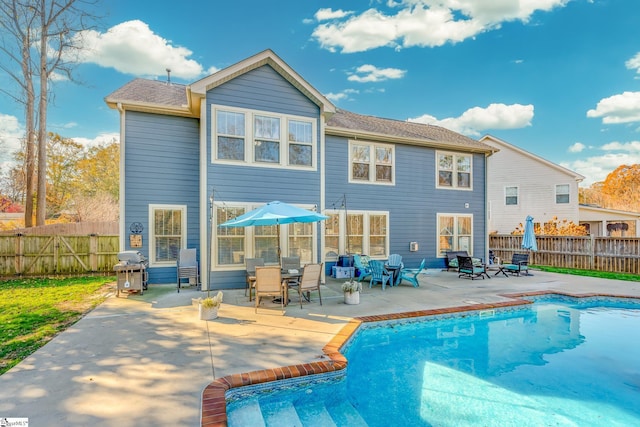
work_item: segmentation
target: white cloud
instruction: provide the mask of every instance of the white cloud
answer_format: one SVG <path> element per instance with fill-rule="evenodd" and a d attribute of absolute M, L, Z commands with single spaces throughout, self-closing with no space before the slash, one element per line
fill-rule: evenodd
<path fill-rule="evenodd" d="M 350 95 L 359 93 L 359 91 L 354 89 L 346 89 L 342 91 L 337 93 L 332 93 L 324 94 L 326 98 L 333 102 L 339 102 L 339 101 L 351 99 Z"/>
<path fill-rule="evenodd" d="M 407 120 L 414 122 L 437 125 L 461 133 L 472 136 L 478 136 L 483 131 L 491 129 L 515 129 L 530 126 L 534 115 L 534 106 L 517 104 L 508 105 L 494 103 L 485 108 L 475 107 L 471 108 L 464 112 L 461 116 L 452 118 L 438 119 L 430 115 L 425 115 Z"/>
<path fill-rule="evenodd" d="M 571 153 L 578 153 L 583 151 L 586 147 L 585 145 L 579 142 L 576 142 L 568 148 L 568 151 Z"/>
<path fill-rule="evenodd" d="M 373 65 L 366 64 L 357 68 L 355 72 L 350 75 L 347 80 L 361 83 L 372 82 L 378 82 L 390 79 L 400 79 L 406 74 L 406 70 L 403 70 L 395 68 L 378 68 Z"/>
<path fill-rule="evenodd" d="M 0 162 L 4 165 L 11 160 L 13 153 L 20 148 L 21 141 L 24 137 L 24 128 L 20 123 L 17 117 L 0 113 Z"/>
<path fill-rule="evenodd" d="M 88 148 L 97 146 L 109 144 L 113 142 L 119 142 L 120 133 L 102 133 L 93 138 L 75 137 L 71 137 L 75 142 L 80 144 Z"/>
<path fill-rule="evenodd" d="M 322 8 L 317 11 L 314 15 L 317 21 L 322 21 L 334 19 L 339 19 L 348 16 L 354 13 L 351 11 L 335 10 L 335 11 L 330 8 Z"/>
<path fill-rule="evenodd" d="M 625 62 L 626 68 L 629 69 L 635 69 L 636 73 L 640 74 L 640 52 L 639 52 L 632 58 Z"/>
<path fill-rule="evenodd" d="M 640 92 L 632 92 L 626 91 L 621 94 L 616 95 L 600 100 L 595 109 L 587 110 L 587 117 L 593 118 L 602 117 L 603 124 L 614 124 L 634 122 L 640 121 Z"/>
<path fill-rule="evenodd" d="M 640 141 L 632 141 L 624 143 L 619 142 L 615 141 L 603 145 L 600 149 L 607 151 L 626 151 L 632 153 L 636 152 L 640 153 Z"/>
<path fill-rule="evenodd" d="M 333 51 L 339 50 L 344 53 L 358 52 L 385 46 L 397 48 L 416 46 L 427 46 L 432 47 L 459 42 L 483 32 L 498 28 L 504 22 L 516 20 L 528 22 L 534 12 L 545 11 L 564 6 L 569 0 L 501 0 L 405 0 L 397 2 L 388 2 L 387 7 L 391 9 L 386 12 L 372 8 L 358 15 L 352 14 L 341 15 L 323 12 L 322 16 L 330 22 L 322 23 L 315 28 L 313 35 L 323 48 Z M 327 10 L 322 8 L 316 15 Z"/>
<path fill-rule="evenodd" d="M 165 75 L 167 68 L 171 69 L 172 76 L 185 79 L 192 79 L 202 76 L 206 72 L 212 72 L 215 68 L 206 70 L 195 60 L 189 59 L 193 52 L 185 47 L 173 45 L 171 41 L 163 38 L 152 31 L 147 24 L 139 20 L 133 20 L 116 25 L 104 33 L 92 30 L 83 31 L 77 35 L 79 43 L 86 48 L 79 50 L 77 61 L 96 64 L 108 68 L 113 68 L 122 73 L 140 76 L 154 76 Z"/>
<path fill-rule="evenodd" d="M 640 163 L 640 153 L 608 153 L 601 156 L 594 156 L 581 159 L 570 162 L 564 162 L 559 164 L 584 176 L 586 179 L 579 184 L 587 187 L 596 182 L 604 181 L 609 173 L 610 173 L 622 164 L 636 164 Z"/>

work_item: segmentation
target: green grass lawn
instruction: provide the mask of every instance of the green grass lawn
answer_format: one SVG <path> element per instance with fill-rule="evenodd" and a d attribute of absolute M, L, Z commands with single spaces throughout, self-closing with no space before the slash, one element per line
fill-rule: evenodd
<path fill-rule="evenodd" d="M 56 335 L 74 323 L 104 300 L 109 289 L 109 283 L 115 282 L 115 277 L 102 276 L 98 277 L 23 279 L 0 282 L 0 375 L 5 372 L 42 346 Z"/>
<path fill-rule="evenodd" d="M 550 272 L 576 275 L 602 278 L 607 279 L 634 281 L 640 281 L 640 276 L 635 274 L 627 273 L 606 272 L 602 271 L 574 269 L 534 265 L 530 268 Z"/>

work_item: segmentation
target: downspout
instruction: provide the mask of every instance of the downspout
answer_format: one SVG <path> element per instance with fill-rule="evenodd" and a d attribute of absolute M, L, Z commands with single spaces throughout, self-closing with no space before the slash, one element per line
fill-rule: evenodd
<path fill-rule="evenodd" d="M 209 222 L 207 216 L 209 209 L 205 209 L 208 205 L 207 170 L 208 161 L 207 150 L 206 130 L 208 125 L 207 116 L 207 112 L 206 97 L 200 100 L 200 126 L 199 124 L 200 138 L 199 173 L 200 199 L 199 220 L 200 242 L 200 276 L 202 283 L 202 290 L 210 290 L 211 253 L 209 249 L 210 241 L 208 241 L 209 231 Z M 203 264 L 207 270 L 203 275 Z M 211 228 L 213 225 L 213 217 L 211 220 Z M 213 212 L 213 205 L 211 209 Z"/>
<path fill-rule="evenodd" d="M 119 237 L 119 251 L 125 251 L 125 195 L 125 136 L 125 111 L 121 103 L 117 102 L 116 107 L 120 114 L 120 141 L 119 154 L 120 152 L 119 161 Z"/>

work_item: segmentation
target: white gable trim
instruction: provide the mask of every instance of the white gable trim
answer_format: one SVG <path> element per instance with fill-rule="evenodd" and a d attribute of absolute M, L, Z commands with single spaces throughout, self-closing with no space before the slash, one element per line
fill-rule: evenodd
<path fill-rule="evenodd" d="M 496 144 L 512 150 L 535 161 L 539 162 L 547 166 L 557 170 L 569 176 L 577 182 L 584 181 L 585 177 L 579 174 L 536 155 L 491 135 L 485 135 L 478 141 L 490 145 Z"/>

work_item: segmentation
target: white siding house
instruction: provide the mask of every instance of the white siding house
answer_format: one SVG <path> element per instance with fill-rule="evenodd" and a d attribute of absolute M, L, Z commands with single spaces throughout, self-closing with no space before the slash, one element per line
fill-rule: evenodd
<path fill-rule="evenodd" d="M 526 216 L 531 215 L 536 223 L 543 224 L 554 219 L 572 221 L 579 224 L 578 184 L 585 178 L 583 176 L 490 135 L 485 135 L 479 141 L 500 150 L 487 158 L 487 191 L 488 229 L 490 233 L 507 234 L 525 222 Z"/>

